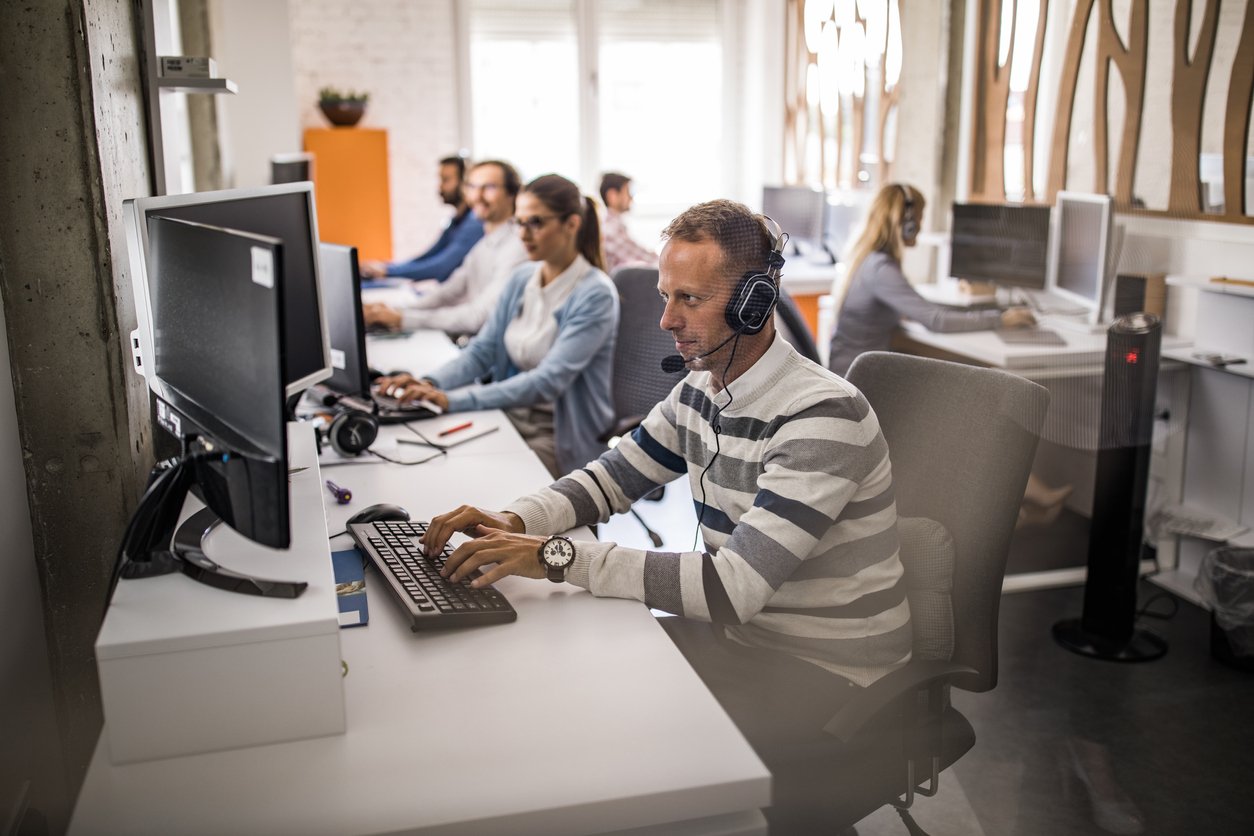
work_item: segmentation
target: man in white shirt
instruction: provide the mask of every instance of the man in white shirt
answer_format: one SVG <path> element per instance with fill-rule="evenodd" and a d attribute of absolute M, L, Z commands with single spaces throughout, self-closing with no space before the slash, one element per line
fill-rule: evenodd
<path fill-rule="evenodd" d="M 622 267 L 632 265 L 647 266 L 658 266 L 658 257 L 656 253 L 636 242 L 631 236 L 626 226 L 623 216 L 631 208 L 634 197 L 631 188 L 631 179 L 620 173 L 610 172 L 603 175 L 599 190 L 606 209 L 603 227 L 603 252 L 606 263 L 606 271 L 611 274 Z"/>
<path fill-rule="evenodd" d="M 399 309 L 383 304 L 366 304 L 363 309 L 366 326 L 411 330 L 419 328 L 439 329 L 452 334 L 474 334 L 480 329 L 494 307 L 507 280 L 515 267 L 528 260 L 513 219 L 516 197 L 521 187 L 521 180 L 516 170 L 508 163 L 494 160 L 481 162 L 470 169 L 463 187 L 472 211 L 483 222 L 484 236 L 469 252 L 463 262 L 445 282 L 430 287 Z"/>

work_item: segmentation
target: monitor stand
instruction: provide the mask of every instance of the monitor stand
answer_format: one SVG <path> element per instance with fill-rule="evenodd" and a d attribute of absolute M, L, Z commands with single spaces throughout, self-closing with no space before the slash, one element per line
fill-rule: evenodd
<path fill-rule="evenodd" d="M 129 522 L 121 549 L 120 564 L 114 574 L 113 584 L 119 579 L 137 579 L 158 576 L 180 571 L 198 582 L 231 592 L 269 597 L 296 598 L 308 587 L 307 582 L 261 579 L 224 568 L 207 557 L 201 547 L 201 541 L 220 521 L 210 509 L 202 509 L 179 526 L 176 522 L 193 482 L 196 464 L 194 455 L 158 463 L 152 472 L 148 489 Z M 112 599 L 112 583 L 108 597 Z"/>

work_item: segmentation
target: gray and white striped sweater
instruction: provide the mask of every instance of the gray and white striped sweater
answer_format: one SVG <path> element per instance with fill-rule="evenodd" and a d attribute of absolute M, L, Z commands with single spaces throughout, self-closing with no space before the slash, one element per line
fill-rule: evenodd
<path fill-rule="evenodd" d="M 530 533 L 545 534 L 602 521 L 627 510 L 633 501 L 686 472 L 701 515 L 701 472 L 715 455 L 716 439 L 720 452 L 706 474 L 702 533 L 707 552 L 669 553 L 631 549 L 610 543 L 580 542 L 567 580 L 600 596 L 634 598 L 650 606 L 691 618 L 725 624 L 728 637 L 745 645 L 786 652 L 865 685 L 910 659 L 910 616 L 899 557 L 895 507 L 887 445 L 866 399 L 846 381 L 803 358 L 778 336 L 763 357 L 723 392 L 712 393 L 709 372 L 692 372 L 650 414 L 634 434 L 588 466 L 511 505 Z M 716 405 L 723 408 L 717 437 L 712 426 Z"/>

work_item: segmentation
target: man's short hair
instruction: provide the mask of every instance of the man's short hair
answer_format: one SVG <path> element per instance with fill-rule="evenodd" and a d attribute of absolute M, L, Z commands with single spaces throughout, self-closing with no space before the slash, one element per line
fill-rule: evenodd
<path fill-rule="evenodd" d="M 607 195 L 610 190 L 620 190 L 633 181 L 628 176 L 615 172 L 606 172 L 602 177 L 599 190 L 603 203 L 608 205 Z"/>
<path fill-rule="evenodd" d="M 765 272 L 774 243 L 763 222 L 762 217 L 740 203 L 723 198 L 695 205 L 678 215 L 662 232 L 662 241 L 679 240 L 694 243 L 710 240 L 715 242 L 724 253 L 724 265 L 730 278 L 736 279 L 750 271 Z"/>
<path fill-rule="evenodd" d="M 496 166 L 502 173 L 505 192 L 512 197 L 516 197 L 521 190 L 522 184 L 520 176 L 516 169 L 509 163 L 499 160 L 484 160 L 470 166 L 471 170 L 490 165 Z"/>
<path fill-rule="evenodd" d="M 467 158 L 460 155 L 444 157 L 439 162 L 439 166 L 455 166 L 458 171 L 459 179 L 464 180 L 467 168 Z"/>

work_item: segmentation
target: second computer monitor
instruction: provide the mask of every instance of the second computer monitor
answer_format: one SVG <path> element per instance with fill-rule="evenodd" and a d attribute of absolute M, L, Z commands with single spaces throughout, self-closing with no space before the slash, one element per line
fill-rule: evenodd
<path fill-rule="evenodd" d="M 957 278 L 1039 290 L 1046 289 L 1048 278 L 1051 209 L 1046 206 L 1023 206 L 971 204 L 955 203 L 952 209 L 950 276 Z"/>
<path fill-rule="evenodd" d="M 823 191 L 802 187 L 768 187 L 763 188 L 762 212 L 779 225 L 782 231 L 788 234 L 790 244 L 794 250 L 807 252 L 821 249 L 823 245 L 826 196 Z"/>
<path fill-rule="evenodd" d="M 1055 234 L 1052 249 L 1049 290 L 1081 305 L 1091 313 L 1091 321 L 1099 321 L 1109 267 L 1108 255 L 1111 251 L 1112 223 L 1112 201 L 1107 195 L 1060 192 L 1057 197 Z"/>
<path fill-rule="evenodd" d="M 364 346 L 365 328 L 362 309 L 357 252 L 355 248 L 322 242 L 319 247 L 323 299 L 326 307 L 332 371 L 325 385 L 338 395 L 369 396 L 370 384 Z"/>

